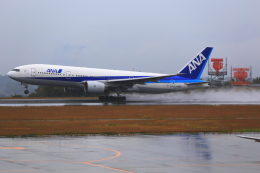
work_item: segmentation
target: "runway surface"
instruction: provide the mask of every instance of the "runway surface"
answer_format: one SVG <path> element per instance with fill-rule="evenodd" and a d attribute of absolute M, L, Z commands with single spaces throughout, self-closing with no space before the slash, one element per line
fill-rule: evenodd
<path fill-rule="evenodd" d="M 216 101 L 212 100 L 194 99 L 184 100 L 186 99 L 178 100 L 167 99 L 163 100 L 156 99 L 144 100 L 141 99 L 137 100 L 133 100 L 120 102 L 104 101 L 100 101 L 97 99 L 0 99 L 0 106 L 89 106 L 100 105 L 100 106 L 107 105 L 260 105 L 260 101 L 228 101 L 224 100 L 222 101 L 220 100 Z"/>
<path fill-rule="evenodd" d="M 224 89 L 226 88 L 203 90 L 192 90 L 188 92 L 177 92 L 161 94 L 124 94 L 127 100 L 123 102 L 108 102 L 100 101 L 97 99 L 42 99 L 0 99 L 0 106 L 61 106 L 80 105 L 84 106 L 101 105 L 99 106 L 106 105 L 165 105 L 223 105 L 260 105 L 260 90 L 257 88 L 249 88 L 242 87 L 238 88 Z"/>
<path fill-rule="evenodd" d="M 251 140 L 240 138 L 233 134 L 197 134 L 195 135 L 187 134 L 181 135 L 163 135 L 159 136 L 153 135 L 115 136 L 98 136 L 76 137 L 57 137 L 35 138 L 0 138 L 0 172 L 29 172 L 42 173 L 46 172 L 83 173 L 87 172 L 91 173 L 98 172 L 115 173 L 120 172 L 131 173 L 135 172 L 156 173 L 169 173 L 174 172 L 179 173 L 188 172 L 208 173 L 213 172 L 232 173 L 259 172 L 260 168 L 260 153 L 259 151 L 260 143 Z M 259 134 L 243 134 L 249 136 L 260 136 Z"/>

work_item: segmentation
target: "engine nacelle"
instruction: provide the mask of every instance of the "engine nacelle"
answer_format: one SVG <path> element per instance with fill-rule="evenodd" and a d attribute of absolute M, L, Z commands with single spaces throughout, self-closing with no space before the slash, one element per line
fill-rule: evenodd
<path fill-rule="evenodd" d="M 90 93 L 103 93 L 105 92 L 105 88 L 106 88 L 105 84 L 101 83 L 102 82 L 92 81 L 86 81 L 84 84 L 84 91 Z"/>
<path fill-rule="evenodd" d="M 77 93 L 84 92 L 84 89 L 80 88 L 76 88 L 64 87 L 64 92 L 69 93 Z"/>

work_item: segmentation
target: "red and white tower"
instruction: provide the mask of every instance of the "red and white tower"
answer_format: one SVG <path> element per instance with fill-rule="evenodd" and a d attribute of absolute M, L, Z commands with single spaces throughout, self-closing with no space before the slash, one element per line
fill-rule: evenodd
<path fill-rule="evenodd" d="M 223 62 L 223 58 L 215 58 L 211 59 L 208 63 L 208 74 L 210 77 L 210 81 L 224 81 L 224 76 L 227 75 L 227 58 L 225 62 L 226 62 L 224 66 Z M 212 68 L 213 66 L 213 70 Z"/>
<path fill-rule="evenodd" d="M 231 66 L 231 84 L 234 86 L 246 86 L 251 85 L 252 81 L 252 70 L 251 66 L 250 68 L 232 68 Z M 250 73 L 248 76 L 248 72 Z"/>

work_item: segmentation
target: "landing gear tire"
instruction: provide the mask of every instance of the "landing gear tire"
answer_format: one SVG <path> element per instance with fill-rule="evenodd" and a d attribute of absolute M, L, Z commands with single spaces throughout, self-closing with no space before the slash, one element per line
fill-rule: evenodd
<path fill-rule="evenodd" d="M 25 89 L 24 94 L 29 94 L 29 92 L 30 91 L 26 90 Z"/>
<path fill-rule="evenodd" d="M 118 97 L 110 96 L 99 96 L 99 100 L 102 101 L 126 101 L 126 97 L 122 96 Z"/>

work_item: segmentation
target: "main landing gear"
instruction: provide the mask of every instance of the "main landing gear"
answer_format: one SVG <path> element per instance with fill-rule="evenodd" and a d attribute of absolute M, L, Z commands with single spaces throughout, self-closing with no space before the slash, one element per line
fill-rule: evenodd
<path fill-rule="evenodd" d="M 126 97 L 124 96 L 119 95 L 121 94 L 121 89 L 119 88 L 114 88 L 115 93 L 116 91 L 117 96 L 110 96 L 109 97 L 108 92 L 104 94 L 107 94 L 104 96 L 99 96 L 99 100 L 102 101 L 126 101 Z"/>
<path fill-rule="evenodd" d="M 125 101 L 126 99 L 126 97 L 124 96 L 117 96 L 119 97 L 111 96 L 99 96 L 99 100 L 102 101 Z"/>

